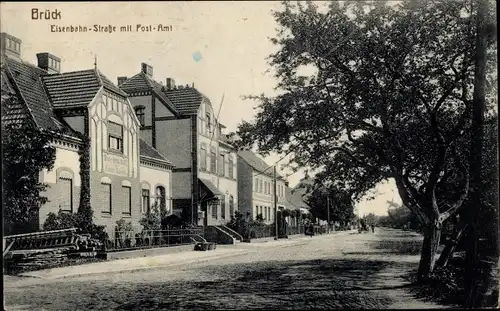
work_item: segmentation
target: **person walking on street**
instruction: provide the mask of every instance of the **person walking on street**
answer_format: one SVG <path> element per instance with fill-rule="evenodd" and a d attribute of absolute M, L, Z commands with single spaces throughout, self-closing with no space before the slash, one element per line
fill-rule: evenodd
<path fill-rule="evenodd" d="M 374 230 L 375 226 L 373 223 L 371 226 L 372 233 L 374 233 Z"/>

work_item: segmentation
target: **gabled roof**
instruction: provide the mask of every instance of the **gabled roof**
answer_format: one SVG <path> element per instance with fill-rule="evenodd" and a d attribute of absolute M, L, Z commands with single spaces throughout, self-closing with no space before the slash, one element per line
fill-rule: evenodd
<path fill-rule="evenodd" d="M 271 166 L 269 165 L 262 159 L 253 152 L 248 150 L 242 150 L 237 153 L 239 157 L 249 165 L 255 170 L 265 175 L 273 177 L 273 170 Z M 284 179 L 283 178 L 280 174 L 276 173 L 276 177 L 280 179 Z"/>
<path fill-rule="evenodd" d="M 169 90 L 165 90 L 165 94 L 176 107 L 181 114 L 188 115 L 197 114 L 199 108 L 201 104 L 203 99 L 209 100 L 194 87 L 185 87 L 183 88 L 178 88 Z"/>
<path fill-rule="evenodd" d="M 20 100 L 18 98 L 14 90 L 10 84 L 8 80 L 7 74 L 2 66 L 1 75 L 1 113 L 2 111 L 1 119 L 2 125 L 15 124 L 20 124 L 28 118 L 30 118 L 29 112 L 25 104 Z"/>
<path fill-rule="evenodd" d="M 115 85 L 97 69 L 90 69 L 88 70 L 84 70 L 58 74 L 46 75 L 42 77 L 43 82 L 49 96 L 49 99 L 54 108 L 68 108 L 84 106 L 86 107 L 92 100 L 100 88 L 103 87 L 107 90 L 127 98 L 127 94 L 122 91 Z"/>
<path fill-rule="evenodd" d="M 78 136 L 71 128 L 64 123 L 58 120 L 47 97 L 41 80 L 41 76 L 47 73 L 44 70 L 19 59 L 13 58 L 6 55 L 2 57 L 2 79 L 7 78 L 24 107 L 18 105 L 8 112 L 13 114 L 10 117 L 23 119 L 28 117 L 35 122 L 37 126 L 44 129 L 56 131 L 60 133 L 76 137 Z"/>
<path fill-rule="evenodd" d="M 141 72 L 126 80 L 119 88 L 125 92 L 131 94 L 135 92 L 146 91 L 151 91 L 168 107 L 175 113 L 173 114 L 179 114 L 179 112 L 174 104 L 170 100 L 163 91 L 163 86 L 159 83 L 151 78 L 143 72 Z"/>
<path fill-rule="evenodd" d="M 209 99 L 195 88 L 186 86 L 187 87 L 179 86 L 174 89 L 167 89 L 161 84 L 153 79 L 143 72 L 141 72 L 128 79 L 119 86 L 124 91 L 129 94 L 136 92 L 152 90 L 161 100 L 177 114 L 184 115 L 190 115 L 197 114 L 199 108 L 203 100 L 209 101 Z"/>
<path fill-rule="evenodd" d="M 157 151 L 157 150 L 142 139 L 140 139 L 140 156 L 146 160 L 150 159 L 156 161 L 162 162 L 164 164 L 169 166 L 173 166 L 174 165 Z"/>

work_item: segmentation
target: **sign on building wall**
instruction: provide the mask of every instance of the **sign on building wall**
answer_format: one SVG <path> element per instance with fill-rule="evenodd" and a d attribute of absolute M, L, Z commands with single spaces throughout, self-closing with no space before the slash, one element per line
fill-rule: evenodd
<path fill-rule="evenodd" d="M 105 153 L 103 153 L 104 171 L 107 173 L 126 177 L 127 175 L 128 177 L 128 163 L 127 158 L 121 157 L 116 155 Z"/>

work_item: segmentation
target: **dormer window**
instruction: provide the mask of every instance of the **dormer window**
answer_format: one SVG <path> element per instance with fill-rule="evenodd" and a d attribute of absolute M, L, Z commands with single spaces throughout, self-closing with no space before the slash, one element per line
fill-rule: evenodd
<path fill-rule="evenodd" d="M 123 153 L 123 126 L 119 124 L 109 121 L 108 124 L 108 141 L 109 149 L 115 151 Z"/>
<path fill-rule="evenodd" d="M 141 105 L 142 106 L 139 106 L 135 107 L 135 112 L 137 117 L 139 121 L 141 126 L 144 126 L 145 124 L 145 107 Z"/>

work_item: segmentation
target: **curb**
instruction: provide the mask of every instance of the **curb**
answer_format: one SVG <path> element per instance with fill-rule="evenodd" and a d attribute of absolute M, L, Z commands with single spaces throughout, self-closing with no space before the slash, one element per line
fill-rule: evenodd
<path fill-rule="evenodd" d="M 28 277 L 41 279 L 48 280 L 60 279 L 99 274 L 119 273 L 124 272 L 136 271 L 150 269 L 161 268 L 189 264 L 202 262 L 214 259 L 236 256 L 237 255 L 243 255 L 248 253 L 251 251 L 243 250 L 239 250 L 234 252 L 226 254 L 209 256 L 201 258 L 179 262 L 168 263 L 148 266 L 144 267 L 138 267 L 126 268 L 118 270 L 88 272 L 72 273 L 48 277 L 39 275 L 34 275 L 27 273 L 22 273 L 17 276 L 24 277 Z"/>

